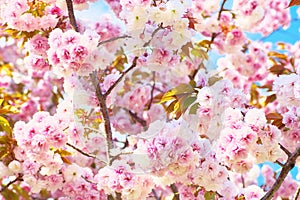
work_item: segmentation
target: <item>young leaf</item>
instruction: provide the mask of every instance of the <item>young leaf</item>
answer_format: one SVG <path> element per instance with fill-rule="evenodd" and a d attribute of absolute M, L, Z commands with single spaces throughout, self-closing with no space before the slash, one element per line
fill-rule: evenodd
<path fill-rule="evenodd" d="M 0 116 L 0 132 L 1 130 L 3 131 L 10 135 L 11 135 L 11 131 L 12 131 L 9 123 L 4 117 Z"/>
<path fill-rule="evenodd" d="M 216 195 L 215 192 L 210 191 L 206 191 L 208 192 L 205 192 L 204 196 L 205 200 L 215 200 L 216 199 Z"/>

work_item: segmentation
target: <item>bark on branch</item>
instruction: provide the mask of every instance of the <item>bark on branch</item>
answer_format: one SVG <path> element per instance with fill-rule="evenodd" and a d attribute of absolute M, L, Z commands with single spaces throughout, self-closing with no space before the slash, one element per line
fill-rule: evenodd
<path fill-rule="evenodd" d="M 296 160 L 300 155 L 300 146 L 298 146 L 296 150 L 292 153 L 288 152 L 286 152 L 286 149 L 281 146 L 282 149 L 287 153 L 288 157 L 287 161 L 286 162 L 283 166 L 279 175 L 277 179 L 271 188 L 261 199 L 262 200 L 271 200 L 274 195 L 278 190 L 282 184 L 284 180 L 292 168 L 295 166 Z"/>
<path fill-rule="evenodd" d="M 69 17 L 70 23 L 75 31 L 78 32 L 78 27 L 76 21 L 76 17 L 75 19 L 73 4 L 72 0 L 66 0 L 67 7 L 68 11 L 68 15 Z"/>
<path fill-rule="evenodd" d="M 9 188 L 9 186 L 19 181 L 23 181 L 23 177 L 22 179 L 23 175 L 24 174 L 19 174 L 14 180 L 10 181 L 7 185 L 3 186 L 0 190 L 0 194 L 1 193 L 7 189 Z"/>
<path fill-rule="evenodd" d="M 100 110 L 102 114 L 104 123 L 105 132 L 106 136 L 107 148 L 107 163 L 111 164 L 110 159 L 111 157 L 110 152 L 111 148 L 112 150 L 113 144 L 112 131 L 110 121 L 108 110 L 106 103 L 106 96 L 102 94 L 102 91 L 98 80 L 97 73 L 95 72 L 93 72 L 90 76 L 91 79 L 94 87 L 96 91 L 96 96 L 99 102 L 100 106 Z"/>

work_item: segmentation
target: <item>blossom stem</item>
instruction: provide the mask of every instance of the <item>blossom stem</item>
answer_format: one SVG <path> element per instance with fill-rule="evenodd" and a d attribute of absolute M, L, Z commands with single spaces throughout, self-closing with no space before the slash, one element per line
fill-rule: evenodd
<path fill-rule="evenodd" d="M 132 37 L 128 35 L 124 35 L 122 36 L 114 37 L 103 41 L 99 42 L 97 46 L 98 47 L 104 44 L 118 40 L 119 39 L 130 38 Z"/>
<path fill-rule="evenodd" d="M 67 7 L 68 11 L 68 15 L 70 20 L 70 23 L 75 31 L 78 32 L 78 27 L 77 25 L 75 16 L 74 11 L 73 4 L 72 0 L 66 0 Z"/>
<path fill-rule="evenodd" d="M 294 198 L 294 200 L 298 200 L 298 199 L 300 196 L 300 187 L 298 187 L 296 194 Z"/>
<path fill-rule="evenodd" d="M 122 79 L 126 74 L 134 68 L 136 67 L 137 63 L 137 61 L 138 57 L 136 57 L 138 56 L 134 57 L 132 64 L 128 69 L 123 72 L 122 73 L 121 75 L 116 81 L 107 91 L 103 96 L 105 98 L 109 95 L 116 86 Z"/>
<path fill-rule="evenodd" d="M 17 177 L 13 180 L 8 183 L 8 184 L 4 186 L 0 189 L 0 193 L 1 193 L 7 189 L 8 189 L 9 186 L 17 182 L 18 181 L 23 181 L 23 177 L 22 179 L 23 175 L 24 174 L 19 174 L 18 177 Z"/>
<path fill-rule="evenodd" d="M 300 146 L 298 146 L 296 150 L 294 152 L 289 154 L 286 162 L 283 166 L 281 171 L 277 179 L 271 188 L 261 199 L 262 200 L 271 200 L 274 195 L 278 190 L 282 184 L 285 178 L 293 167 L 295 166 L 296 160 L 300 155 Z"/>

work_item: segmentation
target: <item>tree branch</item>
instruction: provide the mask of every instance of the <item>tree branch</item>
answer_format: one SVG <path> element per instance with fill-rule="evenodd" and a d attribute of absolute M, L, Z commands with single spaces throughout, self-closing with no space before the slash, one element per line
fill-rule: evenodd
<path fill-rule="evenodd" d="M 102 160 L 100 160 L 100 159 L 95 156 L 97 155 L 90 154 L 85 152 L 73 145 L 69 143 L 66 143 L 66 145 L 72 148 L 80 153 L 85 156 L 88 157 L 98 160 L 106 165 L 108 164 L 104 161 Z"/>
<path fill-rule="evenodd" d="M 124 35 L 122 36 L 114 37 L 103 41 L 99 42 L 97 46 L 98 47 L 106 43 L 112 42 L 118 40 L 119 39 L 130 38 L 132 37 L 128 35 Z"/>
<path fill-rule="evenodd" d="M 174 194 L 173 200 L 180 200 L 178 190 L 175 184 L 174 183 L 170 185 L 170 187 L 172 191 Z"/>
<path fill-rule="evenodd" d="M 100 110 L 102 114 L 104 123 L 105 132 L 106 136 L 107 148 L 107 163 L 111 164 L 110 159 L 110 150 L 111 150 L 113 146 L 113 142 L 112 133 L 109 115 L 108 110 L 106 103 L 106 95 L 103 95 L 102 92 L 101 88 L 99 84 L 98 78 L 96 72 L 93 72 L 90 76 L 91 79 L 94 87 L 96 91 L 96 96 L 99 102 L 100 106 Z"/>
<path fill-rule="evenodd" d="M 137 117 L 137 113 L 135 113 L 130 110 L 125 109 L 129 112 L 129 113 L 132 118 L 137 122 L 140 123 L 145 129 L 147 126 L 147 122 L 143 119 L 138 116 Z"/>
<path fill-rule="evenodd" d="M 75 17 L 74 13 L 73 4 L 72 0 L 66 0 L 67 7 L 68 11 L 68 15 L 69 17 L 70 23 L 75 31 L 78 32 L 78 28 Z"/>
<path fill-rule="evenodd" d="M 7 189 L 8 189 L 9 186 L 17 182 L 18 181 L 23 181 L 23 177 L 22 179 L 23 175 L 24 174 L 19 174 L 19 176 L 15 178 L 15 179 L 11 181 L 6 185 L 1 188 L 0 193 L 1 193 Z"/>
<path fill-rule="evenodd" d="M 298 146 L 296 150 L 292 153 L 290 153 L 286 162 L 282 168 L 280 173 L 277 179 L 271 188 L 261 199 L 262 200 L 271 200 L 274 195 L 278 190 L 282 184 L 285 178 L 288 174 L 291 169 L 295 166 L 296 160 L 299 157 L 300 153 L 300 146 Z"/>
<path fill-rule="evenodd" d="M 143 47 L 149 46 L 151 42 L 155 35 L 159 30 L 164 29 L 163 24 L 164 23 L 159 24 L 158 26 L 153 32 L 150 39 L 149 40 L 149 41 L 144 44 Z"/>
<path fill-rule="evenodd" d="M 213 43 L 215 39 L 220 33 L 214 33 L 216 32 L 212 33 L 212 35 L 210 41 L 206 50 L 206 53 L 208 53 L 211 48 L 211 46 Z M 217 20 L 219 21 L 221 19 L 221 15 L 223 11 L 227 10 L 228 9 L 224 9 L 225 4 L 227 0 L 223 0 L 223 2 L 222 2 L 220 10 L 219 9 Z M 195 77 L 200 68 L 203 64 L 203 61 L 197 69 L 193 71 L 191 75 L 189 75 L 190 80 L 194 80 Z"/>
<path fill-rule="evenodd" d="M 152 189 L 152 192 L 154 196 L 155 200 L 161 200 L 161 197 L 159 197 L 154 189 Z"/>
<path fill-rule="evenodd" d="M 132 64 L 127 70 L 123 71 L 121 75 L 117 80 L 107 91 L 103 96 L 105 98 L 107 97 L 116 86 L 122 79 L 125 75 L 135 67 L 136 67 L 137 63 L 138 56 L 134 57 Z"/>
<path fill-rule="evenodd" d="M 280 148 L 286 153 L 289 158 L 291 155 L 291 151 L 290 153 L 288 149 L 287 149 L 279 143 Z"/>
<path fill-rule="evenodd" d="M 294 200 L 298 200 L 298 199 L 300 195 L 300 187 L 298 187 L 296 194 L 294 198 Z"/>
<path fill-rule="evenodd" d="M 85 152 L 80 149 L 69 143 L 66 143 L 66 145 L 72 148 L 80 153 L 85 156 L 88 157 L 96 159 L 96 156 Z"/>

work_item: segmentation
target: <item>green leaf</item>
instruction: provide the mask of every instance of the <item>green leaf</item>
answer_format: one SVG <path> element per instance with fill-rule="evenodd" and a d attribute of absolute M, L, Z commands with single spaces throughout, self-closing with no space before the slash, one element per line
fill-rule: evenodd
<path fill-rule="evenodd" d="M 30 200 L 30 196 L 29 196 L 28 192 L 19 185 L 14 184 L 13 187 L 16 192 L 19 196 L 23 197 L 24 200 Z"/>
<path fill-rule="evenodd" d="M 193 105 L 192 105 L 190 109 L 189 114 L 196 114 L 197 112 L 197 108 L 198 110 L 199 104 L 197 103 Z"/>
<path fill-rule="evenodd" d="M 0 105 L 1 107 L 4 101 L 4 99 L 0 99 Z"/>
<path fill-rule="evenodd" d="M 195 56 L 196 57 L 198 57 L 202 59 L 208 60 L 208 55 L 204 50 L 196 48 L 195 48 L 191 50 L 191 54 Z"/>
<path fill-rule="evenodd" d="M 158 103 L 163 103 L 173 99 L 177 99 L 184 95 L 188 93 L 190 93 L 194 92 L 194 87 L 191 85 L 192 84 L 194 83 L 188 84 L 181 84 L 165 93 L 161 99 L 162 100 Z"/>
<path fill-rule="evenodd" d="M 0 116 L 0 131 L 3 131 L 10 135 L 11 135 L 12 131 L 9 123 L 4 117 Z"/>
<path fill-rule="evenodd" d="M 0 137 L 0 144 L 8 144 L 8 137 L 5 135 L 1 136 Z"/>
<path fill-rule="evenodd" d="M 0 146 L 0 160 L 1 160 L 8 155 L 9 155 L 9 151 L 7 150 L 7 146 Z"/>
<path fill-rule="evenodd" d="M 209 49 L 211 44 L 211 41 L 209 40 L 202 40 L 199 42 L 195 44 L 198 46 L 203 47 L 207 49 Z"/>
<path fill-rule="evenodd" d="M 181 108 L 182 112 L 186 111 L 187 108 L 195 102 L 197 98 L 196 97 L 188 96 L 184 99 L 184 100 L 181 105 Z"/>
<path fill-rule="evenodd" d="M 54 151 L 56 152 L 54 153 L 57 153 L 61 155 L 62 156 L 71 156 L 72 154 L 72 153 L 66 150 L 62 149 L 58 149 Z"/>
<path fill-rule="evenodd" d="M 1 192 L 2 197 L 3 196 L 5 200 L 19 200 L 19 197 L 14 191 L 7 189 Z"/>
<path fill-rule="evenodd" d="M 205 200 L 215 200 L 216 198 L 216 193 L 211 191 L 207 191 L 209 192 L 205 192 L 204 196 Z"/>
<path fill-rule="evenodd" d="M 217 82 L 223 79 L 223 77 L 215 76 L 211 76 L 213 77 L 210 77 L 208 81 L 208 85 L 211 86 L 215 84 Z"/>

